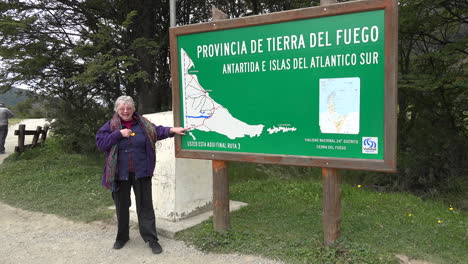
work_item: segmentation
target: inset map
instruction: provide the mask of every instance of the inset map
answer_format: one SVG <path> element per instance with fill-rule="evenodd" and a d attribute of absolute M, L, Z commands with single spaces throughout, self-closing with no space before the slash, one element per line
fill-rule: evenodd
<path fill-rule="evenodd" d="M 321 133 L 346 134 L 358 134 L 360 125 L 360 78 L 356 77 L 352 77 L 348 78 L 340 78 L 320 79 L 319 96 L 319 122 Z"/>

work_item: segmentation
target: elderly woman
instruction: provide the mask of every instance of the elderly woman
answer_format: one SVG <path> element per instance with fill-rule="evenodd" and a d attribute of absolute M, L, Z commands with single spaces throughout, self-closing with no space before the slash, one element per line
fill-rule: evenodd
<path fill-rule="evenodd" d="M 144 117 L 135 112 L 135 105 L 133 99 L 128 96 L 121 96 L 116 100 L 114 109 L 115 113 L 112 118 L 101 127 L 97 133 L 96 142 L 99 149 L 106 152 L 106 160 L 102 185 L 111 190 L 116 209 L 118 228 L 114 249 L 121 249 L 129 239 L 129 208 L 131 204 L 130 191 L 132 185 L 135 195 L 140 235 L 149 246 L 155 255 L 163 252 L 158 240 L 155 223 L 155 217 L 152 200 L 152 189 L 151 180 L 155 166 L 155 144 L 157 140 L 162 140 L 175 135 L 173 134 L 185 135 L 186 129 L 179 127 L 172 127 L 156 126 Z"/>

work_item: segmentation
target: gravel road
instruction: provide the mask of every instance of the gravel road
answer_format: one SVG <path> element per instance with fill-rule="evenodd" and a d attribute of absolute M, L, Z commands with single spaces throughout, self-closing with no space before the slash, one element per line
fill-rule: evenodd
<path fill-rule="evenodd" d="M 187 246 L 182 242 L 164 238 L 159 238 L 164 251 L 159 255 L 152 254 L 150 248 L 146 246 L 135 228 L 131 229 L 130 239 L 123 249 L 117 250 L 112 249 L 116 231 L 114 223 L 93 223 L 89 224 L 73 222 L 56 216 L 22 210 L 0 203 L 0 263 L 5 264 L 61 263 L 133 263 L 202 264 L 213 264 L 217 263 L 230 264 L 238 263 L 247 264 L 279 264 L 280 262 L 252 256 L 229 254 L 206 254 L 195 249 Z"/>
<path fill-rule="evenodd" d="M 159 255 L 152 254 L 150 248 L 146 246 L 135 228 L 131 229 L 129 242 L 120 250 L 112 249 L 116 231 L 115 223 L 107 223 L 99 222 L 90 224 L 75 222 L 52 215 L 27 211 L 12 207 L 0 202 L 0 264 L 15 264 L 20 263 L 24 264 L 83 263 L 91 264 L 98 263 L 130 263 L 205 264 L 281 264 L 281 262 L 254 256 L 230 254 L 207 254 L 185 245 L 183 242 L 161 237 L 160 242 L 164 251 Z M 0 156 L 0 164 L 6 156 L 12 153 L 17 142 L 17 137 L 13 135 L 17 125 L 10 128 L 6 143 L 7 153 Z M 28 130 L 44 124 L 45 119 L 30 119 L 22 121 Z"/>

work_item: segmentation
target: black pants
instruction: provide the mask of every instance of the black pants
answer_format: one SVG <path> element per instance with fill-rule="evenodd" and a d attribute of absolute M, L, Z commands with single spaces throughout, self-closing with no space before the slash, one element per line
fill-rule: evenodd
<path fill-rule="evenodd" d="M 6 152 L 5 151 L 5 142 L 8 132 L 8 125 L 4 126 L 0 126 L 0 153 Z"/>
<path fill-rule="evenodd" d="M 136 179 L 134 173 L 130 173 L 128 181 L 117 181 L 117 189 L 112 195 L 116 208 L 116 212 L 118 223 L 118 231 L 116 239 L 117 240 L 125 241 L 129 239 L 129 209 L 131 205 L 131 198 L 130 193 L 132 185 L 135 195 L 138 220 L 140 234 L 145 242 L 152 241 L 158 241 L 155 222 L 155 215 L 152 200 L 152 186 L 151 177 L 147 177 Z"/>

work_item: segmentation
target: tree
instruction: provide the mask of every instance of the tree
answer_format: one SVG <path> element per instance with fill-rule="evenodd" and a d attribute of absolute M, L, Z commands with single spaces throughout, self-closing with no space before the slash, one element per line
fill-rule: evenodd
<path fill-rule="evenodd" d="M 19 85 L 25 85 L 41 96 L 57 99 L 53 105 L 56 121 L 54 126 L 57 134 L 62 134 L 72 140 L 74 132 L 87 128 L 87 135 L 93 135 L 98 128 L 96 120 L 104 120 L 105 116 L 99 108 L 105 107 L 111 112 L 113 101 L 122 94 L 133 96 L 136 100 L 139 113 L 146 113 L 169 109 L 171 100 L 169 82 L 168 51 L 167 47 L 168 11 L 155 1 L 132 1 L 128 0 L 112 1 L 77 1 L 61 0 L 41 1 L 12 1 L 0 3 L 1 20 L 0 25 L 0 56 L 4 60 L 0 72 L 0 90 L 5 91 Z M 89 137 L 87 141 L 92 141 L 95 137 Z M 85 126 L 82 122 L 91 123 Z M 80 112 L 81 118 L 75 114 Z M 81 144 L 73 142 L 77 147 Z M 76 142 L 80 135 L 76 135 Z"/>
<path fill-rule="evenodd" d="M 468 22 L 466 16 L 468 9 L 467 1 L 436 1 L 423 0 L 419 1 L 400 1 L 399 58 L 400 79 L 399 84 L 398 142 L 399 152 L 399 171 L 395 182 L 398 189 L 422 191 L 433 190 L 452 190 L 457 188 L 456 180 L 466 175 L 467 154 L 467 125 L 468 103 L 467 84 Z"/>
<path fill-rule="evenodd" d="M 64 60 L 72 68 L 66 72 L 55 72 L 56 77 L 74 78 L 75 83 L 94 84 L 96 91 L 104 92 L 105 96 L 99 99 L 110 100 L 106 96 L 112 94 L 114 99 L 123 93 L 135 96 L 143 113 L 167 108 L 170 98 L 155 98 L 158 79 L 158 60 L 167 60 L 167 52 L 163 46 L 167 46 L 168 11 L 159 1 L 90 1 L 53 0 L 55 1 L 11 1 L 0 5 L 2 16 L 1 30 L 2 34 L 0 55 L 5 60 L 1 86 L 5 90 L 14 85 L 25 84 L 37 91 L 50 92 L 50 87 L 45 87 L 44 83 L 50 83 L 52 76 L 44 74 L 44 70 L 49 73 L 59 65 L 63 67 Z M 107 56 L 115 57 L 113 63 L 115 68 L 110 67 L 112 60 Z M 107 80 L 103 77 L 111 75 L 111 79 Z M 95 71 L 99 68 L 101 75 Z M 161 81 L 166 82 L 167 76 Z M 101 72 L 107 69 L 111 72 Z M 159 41 L 163 44 L 159 48 Z M 99 97 L 99 93 L 93 96 Z"/>
<path fill-rule="evenodd" d="M 178 6 L 177 11 L 177 21 L 178 25 L 184 25 L 202 22 L 208 22 L 211 18 L 211 8 L 214 6 L 224 12 L 231 18 L 236 18 L 254 15 L 257 15 L 294 9 L 320 5 L 320 0 L 307 1 L 303 0 L 285 0 L 287 1 L 273 0 L 262 1 L 256 0 L 210 0 L 206 1 L 188 0 L 180 0 L 176 2 Z"/>

